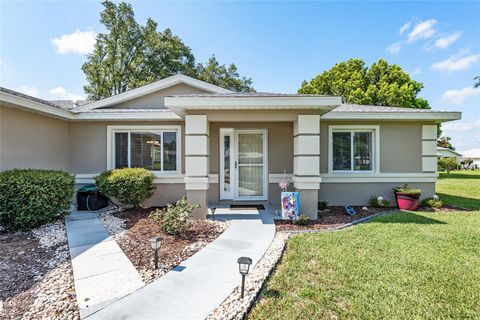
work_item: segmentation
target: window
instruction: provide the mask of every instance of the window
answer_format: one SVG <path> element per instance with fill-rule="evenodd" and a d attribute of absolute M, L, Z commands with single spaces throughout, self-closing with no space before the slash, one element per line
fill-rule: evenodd
<path fill-rule="evenodd" d="M 110 156 L 112 168 L 124 168 L 128 167 L 135 168 L 143 168 L 162 173 L 175 173 L 179 171 L 179 129 L 155 128 L 135 128 L 129 129 L 122 126 L 111 126 L 109 128 L 111 139 L 111 148 L 112 154 Z"/>
<path fill-rule="evenodd" d="M 374 144 L 375 133 L 375 129 L 331 129 L 331 165 L 332 171 L 369 172 L 375 171 L 375 162 L 374 157 L 375 153 L 374 149 L 375 143 Z"/>

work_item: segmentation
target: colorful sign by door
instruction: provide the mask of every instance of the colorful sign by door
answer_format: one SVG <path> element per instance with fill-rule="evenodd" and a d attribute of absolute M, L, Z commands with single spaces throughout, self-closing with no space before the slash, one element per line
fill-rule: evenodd
<path fill-rule="evenodd" d="M 281 202 L 282 218 L 285 219 L 289 219 L 289 220 L 293 221 L 297 219 L 300 213 L 300 203 L 299 192 L 282 192 L 281 195 Z"/>

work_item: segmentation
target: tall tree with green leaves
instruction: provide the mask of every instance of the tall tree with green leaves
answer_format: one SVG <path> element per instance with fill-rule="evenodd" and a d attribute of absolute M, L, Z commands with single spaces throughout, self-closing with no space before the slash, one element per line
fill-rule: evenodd
<path fill-rule="evenodd" d="M 339 63 L 330 69 L 318 75 L 309 82 L 304 81 L 298 91 L 300 93 L 343 96 L 344 102 L 354 104 L 381 105 L 395 107 L 430 109 L 428 101 L 417 96 L 423 87 L 422 83 L 412 80 L 408 74 L 397 65 L 393 65 L 382 59 L 374 63 L 369 67 L 365 66 L 365 62 L 360 59 L 350 59 L 347 61 Z"/>
<path fill-rule="evenodd" d="M 235 65 L 236 64 L 231 64 L 227 67 L 225 64 L 221 65 L 213 54 L 205 64 L 199 64 L 197 67 L 198 79 L 205 81 L 218 86 L 238 92 L 250 92 L 254 91 L 251 78 L 241 77 L 240 76 Z"/>
<path fill-rule="evenodd" d="M 194 77 L 214 83 L 236 91 L 253 91 L 251 79 L 240 77 L 234 64 L 228 66 L 220 65 L 213 56 L 205 65 L 196 63 L 190 48 L 177 36 L 168 29 L 157 31 L 157 23 L 149 18 L 144 26 L 136 21 L 133 9 L 130 4 L 123 2 L 116 4 L 110 0 L 106 0 L 102 3 L 104 8 L 100 16 L 100 22 L 105 26 L 106 32 L 98 34 L 93 52 L 87 56 L 87 61 L 82 65 L 88 84 L 83 88 L 89 99 L 96 100 L 104 98 L 124 92 L 175 74 L 182 74 Z"/>

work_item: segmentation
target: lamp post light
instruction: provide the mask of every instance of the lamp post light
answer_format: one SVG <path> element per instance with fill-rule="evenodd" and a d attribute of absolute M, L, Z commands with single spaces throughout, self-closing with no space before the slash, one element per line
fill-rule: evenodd
<path fill-rule="evenodd" d="M 155 269 L 158 269 L 158 252 L 160 248 L 160 241 L 162 240 L 161 237 L 154 237 L 149 240 L 150 242 L 151 247 L 153 251 L 154 257 L 154 265 Z"/>
<path fill-rule="evenodd" d="M 212 221 L 216 220 L 215 219 L 215 215 L 216 207 L 214 207 L 211 209 L 212 215 Z"/>
<path fill-rule="evenodd" d="M 250 265 L 252 264 L 252 259 L 248 257 L 241 257 L 239 258 L 238 258 L 237 262 L 239 265 L 239 271 L 242 276 L 241 296 L 242 299 L 244 296 L 245 281 L 245 277 L 249 272 Z"/>

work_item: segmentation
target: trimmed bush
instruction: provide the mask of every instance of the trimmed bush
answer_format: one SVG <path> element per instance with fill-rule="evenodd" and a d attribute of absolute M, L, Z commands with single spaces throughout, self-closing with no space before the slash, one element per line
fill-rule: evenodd
<path fill-rule="evenodd" d="M 74 177 L 64 171 L 29 169 L 15 169 L 0 173 L 0 224 L 9 230 L 18 230 L 27 231 L 40 226 L 68 214 L 74 193 Z"/>
<path fill-rule="evenodd" d="M 125 205 L 131 205 L 135 207 L 139 207 L 139 205 L 153 194 L 153 182 L 155 177 L 151 171 L 143 168 L 125 168 L 106 171 L 96 177 L 95 180 L 97 186 L 100 192 L 107 196 L 116 198 L 120 202 Z"/>
<path fill-rule="evenodd" d="M 430 198 L 426 198 L 421 201 L 421 206 L 424 207 L 429 207 L 436 208 L 438 209 L 443 207 L 443 201 L 442 201 L 439 199 Z"/>
<path fill-rule="evenodd" d="M 180 199 L 174 204 L 168 204 L 167 208 L 162 210 L 158 209 L 152 212 L 149 217 L 159 224 L 162 230 L 166 233 L 172 235 L 178 235 L 182 233 L 186 228 L 188 224 L 190 218 L 190 214 L 194 209 L 199 208 L 199 204 L 189 205 L 185 196 Z"/>
<path fill-rule="evenodd" d="M 460 165 L 454 157 L 445 157 L 447 158 L 442 158 L 438 159 L 437 164 L 437 169 L 440 171 L 445 171 L 448 173 L 446 174 L 450 173 L 450 171 L 457 169 L 461 166 Z"/>

